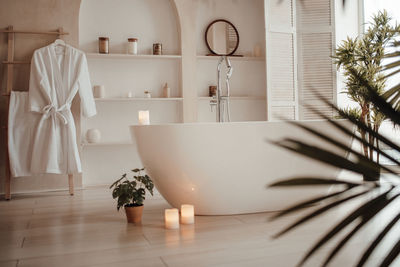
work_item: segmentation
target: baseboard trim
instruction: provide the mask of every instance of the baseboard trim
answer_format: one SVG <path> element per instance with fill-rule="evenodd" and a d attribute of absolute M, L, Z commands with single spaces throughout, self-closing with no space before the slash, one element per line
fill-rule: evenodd
<path fill-rule="evenodd" d="M 13 192 L 12 191 L 11 196 L 16 195 L 32 194 L 37 193 L 43 193 L 56 192 L 60 192 L 64 191 L 69 193 L 69 189 L 67 188 L 63 188 L 61 189 L 53 189 L 37 190 L 19 191 Z M 73 189 L 76 190 L 82 190 L 85 188 L 81 187 L 77 187 Z M 0 196 L 4 196 L 6 194 L 4 193 L 0 193 Z"/>

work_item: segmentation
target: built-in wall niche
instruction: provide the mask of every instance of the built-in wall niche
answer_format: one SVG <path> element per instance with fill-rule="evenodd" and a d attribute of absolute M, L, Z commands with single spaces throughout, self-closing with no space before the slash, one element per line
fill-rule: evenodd
<path fill-rule="evenodd" d="M 86 53 L 92 85 L 104 85 L 104 98 L 95 98 L 98 115 L 91 118 L 83 118 L 81 128 L 83 154 L 82 152 L 83 185 L 109 184 L 122 173 L 126 172 L 133 168 L 142 166 L 129 132 L 129 126 L 138 124 L 138 110 L 149 110 L 151 124 L 182 122 L 182 108 L 183 102 L 181 84 L 181 55 L 180 42 L 176 10 L 170 0 L 83 0 L 80 7 L 79 38 L 80 49 Z M 101 134 L 101 141 L 95 144 L 87 142 L 85 137 L 87 129 L 98 129 Z M 109 54 L 98 54 L 98 41 L 98 37 L 109 37 Z M 128 38 L 138 38 L 138 55 L 127 54 Z M 153 43 L 162 43 L 162 55 L 152 55 Z M 170 98 L 163 98 L 163 87 L 166 82 L 170 90 Z M 150 91 L 151 98 L 147 98 L 143 91 Z M 98 166 L 100 161 L 102 166 Z"/>
<path fill-rule="evenodd" d="M 266 119 L 266 78 L 265 57 L 264 0 L 203 0 L 198 1 L 197 10 L 196 32 L 197 38 L 197 84 L 198 106 L 198 121 L 203 122 L 210 122 L 215 121 L 215 111 L 212 111 L 209 104 L 209 86 L 217 84 L 217 72 L 218 56 L 205 56 L 211 53 L 207 47 L 205 39 L 205 32 L 209 24 L 216 19 L 224 19 L 229 21 L 237 28 L 239 35 L 239 46 L 234 55 L 240 55 L 243 57 L 230 57 L 233 68 L 233 74 L 230 80 L 231 96 L 230 107 L 231 105 L 231 121 L 254 121 Z M 222 68 L 222 80 L 223 88 L 225 85 L 225 77 L 226 69 Z M 258 49 L 261 50 L 260 56 L 254 51 Z"/>
<path fill-rule="evenodd" d="M 110 53 L 124 54 L 127 50 L 127 38 L 138 38 L 138 54 L 152 54 L 152 43 L 162 43 L 163 53 L 175 55 L 180 53 L 178 26 L 174 7 L 169 0 L 83 0 L 80 8 L 79 35 L 79 44 L 81 49 L 87 52 L 98 53 L 98 37 L 103 36 L 110 38 L 109 45 L 110 49 Z"/>

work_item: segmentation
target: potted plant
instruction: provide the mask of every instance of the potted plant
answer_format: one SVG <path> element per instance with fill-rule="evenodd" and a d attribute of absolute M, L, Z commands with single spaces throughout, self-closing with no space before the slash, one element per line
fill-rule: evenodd
<path fill-rule="evenodd" d="M 145 189 L 147 189 L 150 194 L 153 195 L 153 191 L 154 185 L 150 177 L 146 174 L 142 175 L 142 172 L 146 169 L 144 168 L 139 169 L 137 168 L 132 170 L 133 174 L 132 180 L 129 180 L 127 174 L 123 174 L 121 178 L 114 182 L 110 187 L 110 189 L 114 188 L 112 192 L 112 195 L 115 200 L 117 197 L 117 210 L 124 206 L 126 214 L 128 223 L 136 223 L 141 222 L 143 209 L 143 203 L 145 199 L 146 192 Z"/>
<path fill-rule="evenodd" d="M 390 75 L 384 73 L 385 67 L 383 63 L 384 58 L 388 56 L 385 53 L 385 48 L 393 43 L 398 36 L 400 28 L 396 23 L 395 27 L 391 25 L 391 19 L 385 10 L 372 17 L 372 22 L 366 31 L 363 35 L 355 38 L 348 38 L 340 44 L 336 50 L 336 55 L 333 57 L 338 69 L 342 68 L 344 71 L 346 89 L 345 92 L 351 100 L 358 104 L 358 107 L 343 109 L 342 111 L 358 119 L 371 128 L 377 133 L 382 123 L 387 118 L 380 110 L 375 107 L 371 101 L 371 92 L 357 76 L 361 76 L 374 89 L 373 93 L 380 95 L 384 95 L 387 79 Z M 365 156 L 372 160 L 376 157 L 377 162 L 379 163 L 380 151 L 374 152 L 372 146 L 376 145 L 379 150 L 379 142 L 372 134 L 368 134 L 364 129 L 358 128 L 363 141 L 362 146 L 363 152 Z"/>

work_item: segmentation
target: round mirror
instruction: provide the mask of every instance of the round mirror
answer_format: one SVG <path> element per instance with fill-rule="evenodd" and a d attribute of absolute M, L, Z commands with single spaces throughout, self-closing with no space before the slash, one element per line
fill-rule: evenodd
<path fill-rule="evenodd" d="M 239 43 L 239 35 L 237 30 L 233 24 L 226 20 L 220 19 L 214 21 L 208 25 L 205 34 L 206 43 L 208 48 L 213 54 L 217 55 L 226 56 L 231 55 L 237 50 Z"/>

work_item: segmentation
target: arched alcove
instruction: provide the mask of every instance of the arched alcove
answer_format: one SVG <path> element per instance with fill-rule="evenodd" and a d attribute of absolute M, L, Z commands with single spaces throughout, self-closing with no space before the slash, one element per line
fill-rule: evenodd
<path fill-rule="evenodd" d="M 166 0 L 82 0 L 79 17 L 79 48 L 86 53 L 92 85 L 103 85 L 105 89 L 105 97 L 101 99 L 96 99 L 97 115 L 91 118 L 81 118 L 81 134 L 83 142 L 82 160 L 84 185 L 109 184 L 120 174 L 142 165 L 130 137 L 128 126 L 138 124 L 138 110 L 149 110 L 151 124 L 182 122 L 183 112 L 182 74 L 181 73 L 182 65 L 180 33 L 177 11 L 174 1 Z M 95 128 L 101 132 L 100 144 L 88 144 L 85 139 L 86 130 Z M 98 54 L 98 39 L 101 36 L 109 37 L 109 55 Z M 138 56 L 127 54 L 127 38 L 138 38 Z M 152 56 L 152 48 L 154 43 L 162 43 L 163 56 Z M 170 88 L 171 98 L 163 98 L 163 86 L 166 82 Z M 151 91 L 151 99 L 145 98 L 144 91 Z"/>

